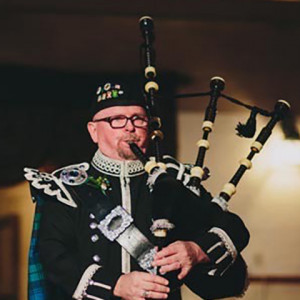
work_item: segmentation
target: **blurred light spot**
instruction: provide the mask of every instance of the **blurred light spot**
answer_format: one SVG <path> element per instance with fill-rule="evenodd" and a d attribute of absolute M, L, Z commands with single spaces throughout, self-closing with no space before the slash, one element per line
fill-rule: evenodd
<path fill-rule="evenodd" d="M 268 163 L 270 166 L 275 168 L 279 167 L 300 166 L 300 140 L 289 140 L 277 139 L 270 142 L 269 152 L 267 154 Z"/>

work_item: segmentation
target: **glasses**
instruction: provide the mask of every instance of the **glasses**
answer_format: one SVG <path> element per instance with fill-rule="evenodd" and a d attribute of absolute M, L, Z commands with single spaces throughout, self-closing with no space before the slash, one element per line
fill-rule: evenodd
<path fill-rule="evenodd" d="M 127 125 L 128 121 L 129 120 L 130 120 L 133 126 L 137 128 L 146 128 L 148 125 L 148 120 L 146 116 L 134 115 L 130 117 L 128 117 L 124 115 L 120 115 L 116 116 L 112 116 L 100 119 L 93 120 L 93 122 L 106 122 L 110 124 L 111 128 L 116 129 L 124 128 Z"/>

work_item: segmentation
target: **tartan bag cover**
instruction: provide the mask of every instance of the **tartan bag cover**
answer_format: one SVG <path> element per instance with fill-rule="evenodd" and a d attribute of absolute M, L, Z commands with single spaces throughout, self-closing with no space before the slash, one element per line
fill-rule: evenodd
<path fill-rule="evenodd" d="M 28 300 L 45 300 L 47 299 L 45 283 L 45 278 L 42 266 L 40 262 L 40 258 L 38 248 L 39 229 L 40 225 L 41 213 L 41 207 L 44 200 L 40 196 L 31 197 L 35 203 L 36 201 L 36 205 L 34 219 L 32 232 L 29 252 L 28 273 Z"/>

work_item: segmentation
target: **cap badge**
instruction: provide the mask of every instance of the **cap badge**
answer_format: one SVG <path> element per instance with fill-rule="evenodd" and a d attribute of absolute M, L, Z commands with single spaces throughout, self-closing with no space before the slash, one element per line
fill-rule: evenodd
<path fill-rule="evenodd" d="M 118 84 L 112 85 L 111 83 L 107 83 L 102 87 L 98 87 L 96 94 L 98 95 L 97 102 L 108 99 L 114 99 L 119 98 L 119 96 L 124 94 L 124 92 L 125 91 L 121 90 L 121 86 Z"/>

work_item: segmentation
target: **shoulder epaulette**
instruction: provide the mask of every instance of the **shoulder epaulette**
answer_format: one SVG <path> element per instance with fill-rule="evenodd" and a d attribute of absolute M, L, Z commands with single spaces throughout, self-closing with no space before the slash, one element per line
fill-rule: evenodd
<path fill-rule="evenodd" d="M 25 175 L 24 173 L 25 178 L 29 181 L 34 188 L 41 190 L 47 195 L 55 197 L 59 201 L 69 206 L 73 207 L 77 207 L 76 203 L 72 198 L 65 185 L 69 185 L 74 186 L 79 185 L 85 182 L 88 176 L 86 171 L 90 168 L 88 163 L 80 163 L 61 168 L 51 173 L 42 172 L 36 169 L 28 168 L 24 168 Z"/>

